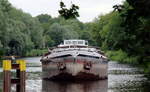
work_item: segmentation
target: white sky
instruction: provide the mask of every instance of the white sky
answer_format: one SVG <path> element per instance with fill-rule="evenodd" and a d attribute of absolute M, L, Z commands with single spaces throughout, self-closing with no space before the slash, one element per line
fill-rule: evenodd
<path fill-rule="evenodd" d="M 62 0 L 66 5 L 70 7 L 71 3 L 71 2 L 79 6 L 80 7 L 79 12 L 80 17 L 78 19 L 83 22 L 89 22 L 96 18 L 97 17 L 101 14 L 105 14 L 113 10 L 113 5 L 117 4 L 121 4 L 123 0 Z M 9 0 L 10 3 L 15 7 L 19 9 L 21 9 L 25 12 L 29 13 L 33 16 L 36 16 L 40 14 L 48 14 L 52 16 L 53 17 L 57 17 L 59 15 L 58 12 L 58 11 L 60 8 L 59 4 L 61 0 Z"/>

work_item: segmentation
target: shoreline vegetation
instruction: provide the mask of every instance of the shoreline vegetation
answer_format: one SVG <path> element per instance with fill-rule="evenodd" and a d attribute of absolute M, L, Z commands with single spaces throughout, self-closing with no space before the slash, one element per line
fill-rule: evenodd
<path fill-rule="evenodd" d="M 14 57 L 22 58 L 26 57 L 30 57 L 43 56 L 43 54 L 47 53 L 49 51 L 46 49 L 34 49 L 30 51 L 29 51 L 23 56 L 16 56 Z M 2 65 L 2 60 L 5 58 L 3 57 L 7 57 L 11 58 L 11 56 L 0 56 L 0 68 Z"/>
<path fill-rule="evenodd" d="M 145 58 L 145 62 L 146 61 L 148 62 L 144 63 L 139 64 L 141 63 L 136 61 L 139 61 L 140 57 L 141 56 L 130 56 L 126 53 L 121 50 L 121 49 L 117 51 L 106 51 L 106 55 L 110 60 L 120 62 L 118 63 L 123 63 L 132 65 L 143 69 L 145 74 L 148 74 L 148 77 L 150 77 L 149 75 L 150 73 L 150 61 L 149 63 L 150 57 Z"/>
<path fill-rule="evenodd" d="M 47 52 L 49 51 L 46 49 L 34 49 L 26 53 L 26 55 L 22 57 L 30 57 L 41 56 Z"/>

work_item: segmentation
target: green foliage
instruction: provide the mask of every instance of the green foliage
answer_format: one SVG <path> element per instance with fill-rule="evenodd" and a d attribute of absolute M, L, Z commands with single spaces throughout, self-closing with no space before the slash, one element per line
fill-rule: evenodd
<path fill-rule="evenodd" d="M 118 13 L 118 11 L 115 11 L 105 15 L 106 16 L 100 16 L 99 20 L 97 20 L 95 25 L 99 25 L 94 28 L 93 29 L 95 33 L 94 35 L 98 39 L 102 40 L 101 44 L 100 44 L 102 48 L 103 48 L 106 50 L 117 50 L 122 49 L 122 50 L 130 55 L 140 56 L 143 55 L 141 58 L 147 53 L 149 53 L 149 50 L 146 48 L 150 45 L 148 44 L 150 40 L 148 40 L 150 36 L 148 35 L 150 34 L 148 30 L 149 22 L 148 24 L 149 20 L 148 18 L 139 17 L 139 16 L 136 11 L 135 13 L 137 14 L 133 14 L 131 13 L 135 11 L 129 11 L 135 8 L 126 2 L 123 4 L 125 5 L 117 6 L 117 8 L 121 7 L 122 8 L 120 12 L 120 9 Z M 145 27 L 146 24 L 146 29 Z"/>
<path fill-rule="evenodd" d="M 41 56 L 47 52 L 47 49 L 39 50 L 41 49 L 32 49 L 31 51 L 27 52 L 25 56 Z"/>
<path fill-rule="evenodd" d="M 0 67 L 2 67 L 2 60 L 0 58 Z"/>
<path fill-rule="evenodd" d="M 26 52 L 34 48 L 43 48 L 43 39 L 42 34 L 43 36 L 43 30 L 40 25 L 39 21 L 35 18 L 34 18 L 28 14 L 24 13 L 20 10 L 18 10 L 11 6 L 11 4 L 6 0 L 0 0 L 0 40 L 1 38 L 0 45 L 0 52 L 4 54 L 5 55 L 17 55 L 21 56 L 25 55 Z"/>
<path fill-rule="evenodd" d="M 76 11 L 80 8 L 74 4 L 73 3 L 70 9 L 67 9 L 65 4 L 64 4 L 61 0 L 60 5 L 61 10 L 58 11 L 60 15 L 66 19 L 74 18 L 79 17 L 78 11 Z"/>
<path fill-rule="evenodd" d="M 21 10 L 19 10 L 11 6 L 11 4 L 6 0 L 0 0 L 0 55 L 12 55 L 27 56 L 42 55 L 40 54 L 44 51 L 40 51 L 37 49 L 43 49 L 49 47 L 55 46 L 59 44 L 65 39 L 75 39 L 82 38 L 86 40 L 86 39 L 91 41 L 93 40 L 92 37 L 85 37 L 85 36 L 82 31 L 86 28 L 84 24 L 75 18 L 78 16 L 78 11 L 77 13 L 78 8 L 79 7 L 73 4 L 72 5 L 70 9 L 68 9 L 68 13 L 66 13 L 69 19 L 67 20 L 60 16 L 56 18 L 52 18 L 50 15 L 44 14 L 38 15 L 37 17 L 33 17 L 30 15 L 26 13 L 25 13 Z M 62 6 L 62 10 L 66 8 Z M 89 32 L 84 32 L 87 34 L 89 34 Z M 90 36 L 92 35 L 87 35 Z"/>
<path fill-rule="evenodd" d="M 144 0 L 139 2 L 138 0 L 127 0 L 122 4 L 124 5 L 115 5 L 114 8 L 115 11 L 109 13 L 105 15 L 102 15 L 90 24 L 94 27 L 90 28 L 92 29 L 92 34 L 94 38 L 99 44 L 98 44 L 103 50 L 107 51 L 107 55 L 113 60 L 128 63 L 139 64 L 144 65 L 146 71 L 149 71 L 149 64 L 150 58 L 146 58 L 150 56 L 150 49 L 149 51 L 150 43 L 150 30 L 150 16 L 149 18 L 150 12 L 148 11 L 150 4 L 148 0 Z M 144 5 L 146 6 L 144 7 L 140 7 Z"/>
<path fill-rule="evenodd" d="M 119 51 L 108 51 L 106 54 L 109 58 L 115 61 L 118 61 L 123 62 L 124 59 L 127 58 L 127 53 L 126 53 L 121 50 L 117 50 Z"/>
<path fill-rule="evenodd" d="M 148 68 L 146 69 L 148 74 L 150 74 L 150 70 L 149 72 L 150 68 L 150 63 L 147 64 Z"/>
<path fill-rule="evenodd" d="M 49 35 L 52 39 L 53 41 L 54 39 L 55 43 L 54 45 L 58 45 L 59 44 L 65 39 L 77 39 L 78 37 L 78 36 L 77 32 L 74 31 L 70 28 L 71 27 L 66 25 L 64 26 L 59 25 L 61 24 L 55 23 L 54 24 L 53 23 L 49 29 L 48 33 Z"/>
<path fill-rule="evenodd" d="M 9 1 L 7 0 L 0 0 L 1 4 L 0 2 L 0 10 L 6 13 L 11 9 L 11 4 L 7 2 Z"/>
<path fill-rule="evenodd" d="M 108 57 L 109 58 L 114 61 L 118 61 L 124 63 L 137 64 L 138 63 L 137 60 L 138 62 L 138 57 L 136 56 L 129 56 L 125 51 L 124 53 L 121 49 L 117 51 L 107 51 L 106 54 Z"/>
<path fill-rule="evenodd" d="M 40 23 L 46 23 L 50 22 L 50 21 L 52 17 L 50 15 L 46 14 L 40 14 L 42 15 L 38 15 L 37 17 Z"/>
<path fill-rule="evenodd" d="M 54 46 L 55 43 L 54 40 L 53 41 L 49 35 L 45 35 L 45 39 L 44 37 L 45 41 L 45 47 L 50 47 Z"/>

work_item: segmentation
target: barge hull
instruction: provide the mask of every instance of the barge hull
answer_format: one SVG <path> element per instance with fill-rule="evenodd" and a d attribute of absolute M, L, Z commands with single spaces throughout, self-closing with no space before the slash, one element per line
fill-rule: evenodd
<path fill-rule="evenodd" d="M 42 68 L 43 72 L 42 74 L 42 78 L 45 79 L 74 79 L 81 80 L 85 79 L 89 80 L 102 79 L 107 79 L 107 70 L 108 66 L 106 65 L 108 65 L 106 61 L 102 61 L 96 62 L 98 61 L 93 59 L 93 61 L 89 60 L 91 61 L 85 61 L 85 59 L 81 59 L 81 57 L 79 60 L 79 58 L 74 61 L 74 58 L 70 59 L 70 56 L 67 60 L 67 58 L 61 60 L 60 58 L 57 62 L 55 59 L 55 61 L 44 63 L 43 61 Z M 85 63 L 86 65 L 87 63 L 92 65 L 90 67 L 86 69 L 85 67 Z M 62 68 L 62 69 L 60 68 L 61 66 Z"/>

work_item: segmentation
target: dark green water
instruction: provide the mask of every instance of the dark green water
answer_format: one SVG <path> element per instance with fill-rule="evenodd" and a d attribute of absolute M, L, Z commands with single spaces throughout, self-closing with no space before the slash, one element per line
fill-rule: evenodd
<path fill-rule="evenodd" d="M 109 62 L 109 66 L 108 70 L 109 74 L 108 76 L 108 80 L 97 81 L 89 82 L 58 82 L 46 81 L 41 79 L 41 73 L 42 71 L 40 61 L 39 62 L 40 57 L 33 57 L 31 58 L 22 58 L 25 59 L 27 62 L 27 75 L 26 73 L 27 78 L 26 83 L 26 91 L 29 92 L 150 92 L 150 80 L 147 79 L 142 72 L 142 70 L 132 66 L 125 64 L 119 64 L 116 62 Z M 1 73 L 0 74 L 0 86 L 2 90 L 2 77 Z M 0 69 L 0 72 L 3 72 L 2 71 L 2 69 Z M 14 90 L 14 87 L 12 87 L 12 90 Z M 1 90 L 0 91 L 1 92 Z"/>

